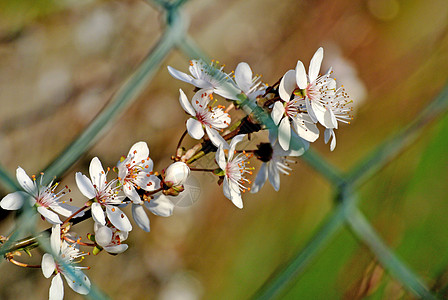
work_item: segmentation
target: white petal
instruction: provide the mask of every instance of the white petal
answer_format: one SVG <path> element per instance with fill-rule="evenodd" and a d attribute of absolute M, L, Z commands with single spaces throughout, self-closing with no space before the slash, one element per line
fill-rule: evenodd
<path fill-rule="evenodd" d="M 227 99 L 232 100 L 238 100 L 238 99 L 237 95 L 241 93 L 241 91 L 233 84 L 229 81 L 225 82 L 221 85 L 217 87 L 215 87 L 214 92 L 219 95 Z"/>
<path fill-rule="evenodd" d="M 236 136 L 231 140 L 230 147 L 228 157 L 228 161 L 230 161 L 233 157 L 236 145 L 244 139 L 245 135 L 246 134 L 240 134 Z"/>
<path fill-rule="evenodd" d="M 288 118 L 283 118 L 280 124 L 278 131 L 278 138 L 280 146 L 285 150 L 288 150 L 289 148 L 290 141 L 291 135 L 291 131 L 290 124 Z"/>
<path fill-rule="evenodd" d="M 171 76 L 179 80 L 181 80 L 190 84 L 193 79 L 193 77 L 187 74 L 182 72 L 175 69 L 170 66 L 168 66 L 168 71 Z"/>
<path fill-rule="evenodd" d="M 113 235 L 112 230 L 109 228 L 105 226 L 98 226 L 100 227 L 96 230 L 95 231 L 95 239 L 96 243 L 103 247 L 104 247 L 108 246 L 111 242 Z"/>
<path fill-rule="evenodd" d="M 214 87 L 213 86 L 210 82 L 202 79 L 192 79 L 191 84 L 192 84 L 200 89 L 202 89 L 213 90 Z"/>
<path fill-rule="evenodd" d="M 289 101 L 293 92 L 296 87 L 296 71 L 292 70 L 288 70 L 282 78 L 279 85 L 279 94 L 282 100 L 286 101 L 287 102 Z"/>
<path fill-rule="evenodd" d="M 223 190 L 224 196 L 230 200 L 231 200 L 231 191 L 229 183 L 229 179 L 226 177 L 224 177 L 223 184 Z"/>
<path fill-rule="evenodd" d="M 297 62 L 296 69 L 296 82 L 298 86 L 300 89 L 304 89 L 308 86 L 308 82 L 306 73 L 305 68 L 302 62 L 300 60 Z"/>
<path fill-rule="evenodd" d="M 195 116 L 196 114 L 195 110 L 194 109 L 190 103 L 187 97 L 184 92 L 180 89 L 179 90 L 180 92 L 179 101 L 182 107 L 186 112 L 192 116 Z"/>
<path fill-rule="evenodd" d="M 304 122 L 300 119 L 296 120 L 294 120 L 293 124 L 295 130 L 299 136 L 307 141 L 312 142 L 314 142 L 319 136 L 319 130 L 315 124 L 313 123 Z"/>
<path fill-rule="evenodd" d="M 234 183 L 230 181 L 229 181 L 230 199 L 234 205 L 241 209 L 243 208 L 243 204 L 240 191 L 239 190 L 238 186 Z"/>
<path fill-rule="evenodd" d="M 61 238 L 60 225 L 58 224 L 52 226 L 52 231 L 50 239 L 50 242 L 51 248 L 55 255 L 57 255 L 60 253 L 61 243 Z"/>
<path fill-rule="evenodd" d="M 195 139 L 199 140 L 200 139 L 204 136 L 204 130 L 201 123 L 197 120 L 192 118 L 189 118 L 186 123 L 187 130 L 190 136 Z"/>
<path fill-rule="evenodd" d="M 271 117 L 275 124 L 276 125 L 278 125 L 285 112 L 285 108 L 281 101 L 277 101 L 274 105 L 271 113 Z"/>
<path fill-rule="evenodd" d="M 323 49 L 324 48 L 320 47 L 313 56 L 313 57 L 310 62 L 309 71 L 309 78 L 310 82 L 311 82 L 315 81 L 319 74 L 320 69 L 323 58 Z"/>
<path fill-rule="evenodd" d="M 168 217 L 172 215 L 173 213 L 174 208 L 174 204 L 168 199 L 168 197 L 163 194 L 157 197 L 157 196 L 149 202 L 145 202 L 145 205 L 153 214 L 164 217 Z"/>
<path fill-rule="evenodd" d="M 336 145 L 336 137 L 333 129 L 326 128 L 324 134 L 324 140 L 326 144 L 327 144 L 331 137 L 332 139 L 332 140 L 330 144 L 330 150 L 333 151 L 335 149 Z"/>
<path fill-rule="evenodd" d="M 96 195 L 96 191 L 90 179 L 86 176 L 79 172 L 77 172 L 75 176 L 75 180 L 79 190 L 80 190 L 83 195 L 89 199 L 93 199 Z"/>
<path fill-rule="evenodd" d="M 60 273 L 59 273 L 52 279 L 51 284 L 49 291 L 49 300 L 62 300 L 64 295 L 63 281 L 62 280 Z"/>
<path fill-rule="evenodd" d="M 56 265 L 52 255 L 48 253 L 45 253 L 42 258 L 42 262 L 41 265 L 43 274 L 45 278 L 49 278 L 53 273 L 55 271 Z"/>
<path fill-rule="evenodd" d="M 93 185 L 97 185 L 96 186 L 98 190 L 102 190 L 104 185 L 106 184 L 106 175 L 104 171 L 103 167 L 100 161 L 97 157 L 94 157 L 91 162 L 89 168 L 89 173 L 92 180 Z"/>
<path fill-rule="evenodd" d="M 141 141 L 136 143 L 131 147 L 131 148 L 128 155 L 134 155 L 134 160 L 137 161 L 146 160 L 149 155 L 149 149 L 146 142 Z"/>
<path fill-rule="evenodd" d="M 65 278 L 67 283 L 72 290 L 80 294 L 85 295 L 89 293 L 91 284 L 89 279 L 83 272 L 79 270 L 73 269 L 73 273 L 74 272 L 76 276 L 75 278 L 70 274 L 68 272 L 63 274 Z"/>
<path fill-rule="evenodd" d="M 92 217 L 96 223 L 98 223 L 102 225 L 106 225 L 105 214 L 102 208 L 102 206 L 98 203 L 94 202 L 93 204 L 92 202 L 91 209 Z"/>
<path fill-rule="evenodd" d="M 141 199 L 133 184 L 126 182 L 123 186 L 123 191 L 128 198 L 134 202 L 138 203 L 139 201 L 140 203 Z"/>
<path fill-rule="evenodd" d="M 55 213 L 44 207 L 38 205 L 37 210 L 49 223 L 54 224 L 60 224 L 62 223 L 58 215 Z"/>
<path fill-rule="evenodd" d="M 268 171 L 269 181 L 273 187 L 275 191 L 278 191 L 280 187 L 280 177 L 279 172 L 276 165 L 272 162 L 271 162 L 268 167 Z"/>
<path fill-rule="evenodd" d="M 332 128 L 332 124 L 328 124 L 326 122 L 325 117 L 326 109 L 322 104 L 315 101 L 312 101 L 311 103 L 312 111 L 314 112 L 315 116 L 319 122 L 320 123 L 327 128 L 331 128 Z M 327 125 L 328 125 L 330 126 L 328 127 Z"/>
<path fill-rule="evenodd" d="M 209 127 L 210 126 L 205 126 L 205 130 L 212 143 L 217 147 L 218 147 L 221 145 L 223 146 L 227 144 L 223 137 L 214 129 Z"/>
<path fill-rule="evenodd" d="M 37 192 L 34 183 L 24 170 L 23 168 L 19 167 L 18 167 L 16 171 L 16 177 L 19 183 L 24 190 L 30 194 L 34 195 Z"/>
<path fill-rule="evenodd" d="M 235 70 L 235 80 L 239 88 L 246 93 L 249 91 L 252 85 L 252 75 L 253 75 L 252 71 L 250 67 L 247 63 L 243 62 L 242 62 L 237 65 L 237 66 Z"/>
<path fill-rule="evenodd" d="M 129 220 L 125 214 L 117 207 L 111 207 L 107 206 L 106 209 L 107 216 L 108 218 L 115 227 L 121 231 L 130 231 L 132 230 L 132 226 Z"/>
<path fill-rule="evenodd" d="M 310 117 L 313 123 L 317 123 L 318 121 L 318 120 L 313 110 L 312 103 L 311 105 L 311 100 L 307 97 L 305 97 L 305 101 L 306 107 L 308 114 Z"/>
<path fill-rule="evenodd" d="M 65 203 L 56 203 L 52 205 L 51 204 L 50 208 L 57 213 L 66 217 L 68 217 L 72 215 L 77 211 L 81 208 L 79 208 Z M 74 217 L 80 217 L 84 215 L 84 211 L 83 211 L 79 213 Z"/>
<path fill-rule="evenodd" d="M 251 193 L 256 193 L 262 188 L 268 177 L 268 170 L 266 166 L 266 163 L 263 163 L 260 168 L 256 176 L 256 178 L 251 188 Z"/>
<path fill-rule="evenodd" d="M 0 202 L 0 206 L 2 209 L 9 210 L 16 210 L 20 209 L 25 201 L 25 199 L 29 198 L 29 195 L 26 193 L 21 191 L 17 191 L 6 195 Z"/>
<path fill-rule="evenodd" d="M 118 254 L 123 252 L 127 250 L 128 249 L 128 245 L 126 244 L 118 244 L 120 245 L 116 245 L 103 247 L 108 253 Z"/>
<path fill-rule="evenodd" d="M 338 126 L 337 120 L 336 118 L 333 111 L 331 109 L 327 108 L 324 114 L 324 121 L 325 125 L 324 126 L 328 128 L 336 128 L 337 130 Z"/>
<path fill-rule="evenodd" d="M 215 157 L 217 163 L 220 168 L 225 171 L 227 163 L 227 162 L 225 158 L 225 154 L 222 146 L 220 146 L 217 151 Z"/>
<path fill-rule="evenodd" d="M 141 205 L 136 204 L 132 204 L 132 215 L 134 220 L 140 228 L 147 232 L 151 231 L 150 230 L 150 221 L 145 211 L 144 212 L 144 207 Z"/>

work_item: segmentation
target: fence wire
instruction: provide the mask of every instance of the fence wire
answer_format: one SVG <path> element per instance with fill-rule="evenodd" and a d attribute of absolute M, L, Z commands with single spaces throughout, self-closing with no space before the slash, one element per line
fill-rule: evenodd
<path fill-rule="evenodd" d="M 357 206 L 359 201 L 357 194 L 358 188 L 402 152 L 419 137 L 421 129 L 428 123 L 445 114 L 448 109 L 448 86 L 432 102 L 428 107 L 415 118 L 413 122 L 375 148 L 350 171 L 343 173 L 310 148 L 301 158 L 313 168 L 331 184 L 335 190 L 334 207 L 332 211 L 317 231 L 303 248 L 298 251 L 293 257 L 276 271 L 261 287 L 252 298 L 257 299 L 271 299 L 281 296 L 305 271 L 307 266 L 316 258 L 343 227 L 347 227 L 358 241 L 368 247 L 383 267 L 412 294 L 422 299 L 433 299 L 437 298 L 413 270 L 394 253 L 384 242 Z M 207 59 L 206 54 L 197 45 L 188 32 L 182 17 L 182 7 L 187 0 L 170 1 L 156 0 L 145 0 L 148 4 L 156 6 L 164 16 L 165 28 L 162 35 L 133 74 L 114 95 L 106 106 L 78 137 L 52 162 L 45 168 L 46 178 L 60 177 L 83 155 L 88 151 L 118 117 L 124 111 L 133 103 L 152 79 L 170 52 L 178 50 L 190 59 Z M 32 230 L 35 219 L 24 213 L 18 223 L 15 235 L 38 234 Z M 10 174 L 0 165 L 0 182 L 7 190 L 19 190 L 20 188 Z M 95 288 L 89 297 L 96 299 L 105 299 L 104 295 Z M 7 249 L 9 245 L 5 244 L 0 249 L 0 254 L 4 254 L 1 249 Z"/>

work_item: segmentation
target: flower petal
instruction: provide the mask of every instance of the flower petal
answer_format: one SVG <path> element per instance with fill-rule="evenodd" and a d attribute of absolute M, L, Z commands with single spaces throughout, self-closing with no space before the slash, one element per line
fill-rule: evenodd
<path fill-rule="evenodd" d="M 103 210 L 102 207 L 99 203 L 95 202 L 91 204 L 91 211 L 92 217 L 96 223 L 98 223 L 102 225 L 106 225 L 105 214 Z"/>
<path fill-rule="evenodd" d="M 53 273 L 55 271 L 56 265 L 56 264 L 52 255 L 48 253 L 45 253 L 42 258 L 42 262 L 41 265 L 43 274 L 45 278 L 49 278 Z"/>
<path fill-rule="evenodd" d="M 205 126 L 205 130 L 207 134 L 207 135 L 210 139 L 211 142 L 217 147 L 221 146 L 220 145 L 224 146 L 227 144 L 223 137 L 214 129 L 209 127 L 210 126 Z"/>
<path fill-rule="evenodd" d="M 318 121 L 318 120 L 313 110 L 312 103 L 311 105 L 311 100 L 307 97 L 305 97 L 305 101 L 307 112 L 311 119 L 313 123 L 317 123 Z"/>
<path fill-rule="evenodd" d="M 276 125 L 278 125 L 285 112 L 285 108 L 281 101 L 277 101 L 274 105 L 271 113 L 271 117 L 275 124 Z"/>
<path fill-rule="evenodd" d="M 51 248 L 55 255 L 57 255 L 60 253 L 61 243 L 61 238 L 60 225 L 58 224 L 52 226 L 52 231 L 50 239 L 50 244 Z"/>
<path fill-rule="evenodd" d="M 238 96 L 241 92 L 235 85 L 233 82 L 229 81 L 225 81 L 219 86 L 214 88 L 214 92 L 219 95 L 227 99 L 232 100 L 238 100 L 237 94 Z"/>
<path fill-rule="evenodd" d="M 60 273 L 59 273 L 52 279 L 51 284 L 49 291 L 49 300 L 62 300 L 64 295 L 63 281 L 62 280 Z"/>
<path fill-rule="evenodd" d="M 134 220 L 140 228 L 147 232 L 150 232 L 150 221 L 145 211 L 143 206 L 138 204 L 132 204 L 132 215 Z"/>
<path fill-rule="evenodd" d="M 104 171 L 103 167 L 98 157 L 94 157 L 91 162 L 89 168 L 89 173 L 92 180 L 93 185 L 97 187 L 98 190 L 102 190 L 103 188 L 106 184 L 106 175 Z"/>
<path fill-rule="evenodd" d="M 6 195 L 0 202 L 0 206 L 2 209 L 9 210 L 16 210 L 20 209 L 23 205 L 25 201 L 25 199 L 29 198 L 29 195 L 26 193 L 21 191 L 17 191 Z"/>
<path fill-rule="evenodd" d="M 268 170 L 266 165 L 268 164 L 264 163 L 263 163 L 260 168 L 256 176 L 256 178 L 251 188 L 251 193 L 256 193 L 262 188 L 268 177 Z"/>
<path fill-rule="evenodd" d="M 196 114 L 196 113 L 194 109 L 190 103 L 187 97 L 184 92 L 180 89 L 179 90 L 180 94 L 179 99 L 179 101 L 182 107 L 186 112 L 192 116 L 195 116 Z"/>
<path fill-rule="evenodd" d="M 202 126 L 202 123 L 195 119 L 191 118 L 189 118 L 186 123 L 187 130 L 190 136 L 195 139 L 199 140 L 200 139 L 204 136 L 204 130 Z"/>
<path fill-rule="evenodd" d="M 168 71 L 170 75 L 176 79 L 189 83 L 193 80 L 193 78 L 192 76 L 185 73 L 177 70 L 173 68 L 170 66 L 168 66 Z"/>
<path fill-rule="evenodd" d="M 93 185 L 91 181 L 88 177 L 84 175 L 80 172 L 75 173 L 75 180 L 78 187 L 78 188 L 83 195 L 89 199 L 91 199 L 95 198 L 96 194 L 96 190 Z"/>
<path fill-rule="evenodd" d="M 306 73 L 305 68 L 302 62 L 300 60 L 297 62 L 296 69 L 296 82 L 299 88 L 302 89 L 306 89 L 306 88 L 308 85 L 308 81 Z"/>
<path fill-rule="evenodd" d="M 54 204 L 50 205 L 50 208 L 57 213 L 66 217 L 68 217 L 72 215 L 81 208 L 64 203 L 52 203 Z M 84 215 L 84 211 L 83 211 L 74 216 L 75 217 L 80 217 Z"/>
<path fill-rule="evenodd" d="M 313 56 L 313 57 L 310 62 L 309 70 L 308 75 L 309 73 L 309 78 L 310 82 L 312 82 L 316 80 L 319 74 L 320 69 L 323 58 L 323 49 L 324 48 L 320 47 Z"/>
<path fill-rule="evenodd" d="M 111 222 L 118 230 L 123 231 L 130 231 L 132 230 L 132 226 L 127 216 L 122 212 L 120 208 L 107 206 L 106 209 L 106 213 L 108 218 Z"/>
<path fill-rule="evenodd" d="M 127 250 L 128 249 L 128 245 L 126 244 L 118 244 L 120 245 L 116 245 L 103 247 L 108 253 L 118 254 L 123 252 Z"/>
<path fill-rule="evenodd" d="M 237 143 L 241 142 L 244 139 L 245 135 L 246 134 L 240 134 L 234 137 L 233 138 L 230 144 L 230 147 L 228 157 L 228 161 L 230 161 L 233 157 L 234 153 Z"/>
<path fill-rule="evenodd" d="M 280 123 L 278 131 L 278 138 L 280 146 L 285 150 L 288 150 L 289 148 L 290 141 L 291 135 L 291 129 L 290 124 L 288 118 L 283 118 L 281 122 Z"/>
<path fill-rule="evenodd" d="M 162 194 L 158 196 L 157 196 L 149 202 L 145 202 L 145 205 L 153 214 L 164 217 L 168 217 L 172 215 L 173 213 L 174 208 L 174 204 L 169 200 L 167 196 L 166 196 Z"/>
<path fill-rule="evenodd" d="M 36 187 L 34 183 L 24 170 L 23 168 L 19 167 L 18 167 L 16 171 L 16 177 L 18 182 L 25 191 L 32 195 L 33 195 L 37 192 Z"/>
<path fill-rule="evenodd" d="M 146 142 L 141 141 L 136 143 L 131 147 L 131 148 L 127 156 L 132 155 L 134 156 L 134 160 L 137 161 L 146 160 L 149 155 L 149 149 Z"/>
<path fill-rule="evenodd" d="M 242 62 L 237 65 L 237 66 L 235 70 L 235 79 L 236 83 L 241 90 L 246 93 L 249 91 L 252 85 L 252 75 L 253 75 L 252 71 L 250 67 L 247 63 L 243 62 Z"/>
<path fill-rule="evenodd" d="M 324 126 L 328 128 L 333 128 L 337 129 L 338 127 L 337 119 L 336 118 L 333 111 L 329 108 L 326 108 L 326 110 L 324 114 L 324 121 L 325 125 Z"/>
<path fill-rule="evenodd" d="M 42 206 L 38 206 L 37 209 L 37 210 L 49 223 L 54 224 L 60 224 L 62 223 L 58 215 L 57 214 Z"/>
<path fill-rule="evenodd" d="M 296 87 L 296 71 L 291 69 L 286 72 L 282 78 L 279 85 L 279 94 L 282 100 L 286 101 L 287 103 L 290 99 L 293 92 Z"/>
<path fill-rule="evenodd" d="M 80 294 L 85 295 L 89 293 L 91 284 L 89 279 L 82 271 L 75 269 L 73 269 L 73 273 L 75 273 L 76 277 L 72 276 L 68 273 L 63 273 L 67 283 L 72 290 Z"/>
<path fill-rule="evenodd" d="M 232 202 L 234 205 L 241 209 L 243 208 L 243 204 L 240 191 L 239 192 L 239 188 L 237 184 L 232 182 L 233 181 L 227 181 L 228 186 L 228 190 L 230 193 L 230 197 L 228 197 Z M 226 181 L 224 181 L 224 184 L 226 184 Z"/>
<path fill-rule="evenodd" d="M 141 201 L 141 199 L 133 184 L 126 182 L 123 185 L 123 191 L 128 198 L 134 202 L 137 203 Z"/>
<path fill-rule="evenodd" d="M 293 119 L 293 122 L 294 128 L 296 132 L 299 136 L 307 141 L 312 142 L 314 142 L 319 136 L 319 130 L 315 124 L 313 123 L 306 122 L 301 118 L 297 118 L 299 119 Z"/>
<path fill-rule="evenodd" d="M 280 177 L 279 172 L 276 165 L 272 160 L 268 167 L 268 173 L 269 181 L 273 187 L 275 191 L 279 191 L 280 185 Z"/>
<path fill-rule="evenodd" d="M 219 167 L 224 171 L 226 170 L 226 168 L 227 162 L 225 158 L 225 154 L 222 146 L 219 146 L 215 156 L 215 159 Z"/>
<path fill-rule="evenodd" d="M 112 239 L 113 235 L 112 230 L 106 226 L 98 226 L 98 228 L 99 229 L 95 230 L 95 240 L 100 246 L 105 247 L 111 244 Z"/>

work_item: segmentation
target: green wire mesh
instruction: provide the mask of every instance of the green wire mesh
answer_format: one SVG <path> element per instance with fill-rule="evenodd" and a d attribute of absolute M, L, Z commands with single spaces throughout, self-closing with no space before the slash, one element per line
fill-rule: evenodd
<path fill-rule="evenodd" d="M 387 246 L 362 213 L 357 206 L 358 202 L 357 192 L 358 188 L 380 170 L 419 137 L 422 127 L 445 113 L 448 108 L 448 86 L 410 124 L 375 148 L 350 171 L 343 173 L 310 148 L 301 158 L 332 184 L 335 193 L 334 208 L 327 218 L 305 246 L 301 249 L 273 274 L 254 295 L 252 299 L 271 299 L 282 295 L 305 271 L 308 265 L 316 258 L 343 227 L 348 228 L 359 242 L 367 246 L 382 266 L 411 293 L 420 298 L 429 299 L 436 298 L 421 279 Z M 157 0 L 147 1 L 150 5 L 156 5 L 165 17 L 165 29 L 161 37 L 129 79 L 122 86 L 110 100 L 108 104 L 76 139 L 51 163 L 45 169 L 48 178 L 60 177 L 83 155 L 88 151 L 118 117 L 123 112 L 128 108 L 150 82 L 171 51 L 179 50 L 190 59 L 199 58 L 208 59 L 188 33 L 181 12 L 182 6 L 187 0 L 169 1 Z M 13 237 L 25 234 L 38 234 L 32 230 L 36 218 L 29 217 L 29 212 L 25 211 L 19 221 Z M 10 174 L 0 166 L 0 182 L 7 190 L 18 190 L 19 186 Z M 95 299 L 106 299 L 94 286 L 89 297 Z M 1 249 L 8 249 L 8 242 L 0 248 L 0 253 L 4 254 Z"/>

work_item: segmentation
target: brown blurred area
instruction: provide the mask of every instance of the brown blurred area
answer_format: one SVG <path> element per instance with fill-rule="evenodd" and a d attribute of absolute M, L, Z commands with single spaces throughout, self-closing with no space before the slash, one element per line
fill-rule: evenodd
<path fill-rule="evenodd" d="M 312 147 L 326 159 L 342 170 L 348 170 L 386 138 L 413 120 L 446 84 L 448 76 L 448 2 L 444 0 L 290 1 L 255 0 L 243 1 L 192 1 L 185 3 L 183 12 L 190 25 L 188 31 L 205 53 L 225 64 L 229 73 L 241 61 L 247 62 L 255 73 L 262 74 L 264 82 L 273 84 L 300 59 L 307 67 L 314 52 L 322 45 L 325 50 L 323 71 L 332 66 L 336 79 L 344 85 L 356 105 L 354 122 L 337 130 L 337 149 L 332 153 L 321 137 Z M 31 174 L 36 174 L 55 158 L 93 119 L 153 46 L 163 31 L 163 16 L 155 5 L 136 0 L 119 1 L 69 0 L 54 2 L 25 0 L 17 1 L 0 0 L 0 163 L 14 175 L 18 164 Z M 267 182 L 259 194 L 244 194 L 244 210 L 238 210 L 225 196 L 210 174 L 193 174 L 202 187 L 200 199 L 190 208 L 176 208 L 173 217 L 163 218 L 151 215 L 151 233 L 145 233 L 135 225 L 128 241 L 129 249 L 121 255 L 111 256 L 106 253 L 85 258 L 84 264 L 92 267 L 86 273 L 98 287 L 113 299 L 246 299 L 266 280 L 275 269 L 307 242 L 332 207 L 332 189 L 326 179 L 298 159 L 291 176 L 282 177 L 281 188 L 277 194 Z M 191 87 L 170 77 L 166 65 L 187 71 L 188 59 L 178 51 L 173 51 L 138 100 L 122 114 L 99 141 L 63 178 L 63 182 L 72 188 L 72 197 L 80 206 L 84 198 L 76 190 L 74 171 L 87 172 L 91 157 L 98 156 L 105 166 L 113 166 L 121 155 L 125 155 L 134 142 L 147 141 L 156 171 L 166 168 L 183 131 L 186 118 L 178 102 L 179 87 L 193 95 Z M 293 292 L 284 297 L 292 299 L 305 295 L 321 299 L 366 297 L 376 291 L 372 286 L 382 284 L 381 294 L 374 299 L 399 299 L 405 293 L 395 281 L 383 273 L 368 250 L 344 232 L 332 246 L 322 254 L 322 267 L 310 266 L 309 276 L 298 282 Z M 425 211 L 386 201 L 388 192 L 400 194 L 393 182 L 404 185 L 415 170 L 434 129 L 429 126 L 411 151 L 374 180 L 376 188 L 366 188 L 370 198 L 363 208 L 383 237 L 393 247 L 399 246 L 408 227 L 422 218 L 429 219 L 434 208 L 428 204 Z M 26 270 L 2 262 L 0 299 L 46 299 L 50 282 L 37 270 Z M 432 283 L 436 281 L 431 270 L 445 268 L 446 254 L 426 270 L 417 263 L 419 274 Z M 321 274 L 317 270 L 334 269 L 337 275 L 331 282 L 319 282 Z M 0 235 L 12 229 L 12 214 L 0 224 Z M 439 237 L 429 253 L 443 251 L 446 237 Z M 93 231 L 92 224 L 84 224 L 75 230 L 82 234 Z M 325 257 L 337 257 L 342 251 L 341 263 L 325 264 Z M 65 285 L 66 299 L 82 298 Z M 328 291 L 315 291 L 318 284 Z M 194 144 L 190 138 L 185 144 Z M 448 208 L 439 206 L 446 213 Z"/>

